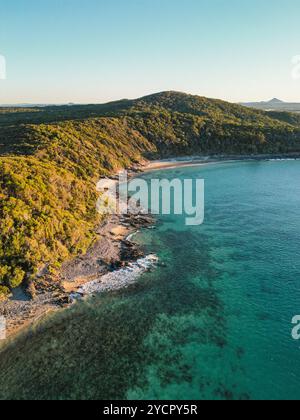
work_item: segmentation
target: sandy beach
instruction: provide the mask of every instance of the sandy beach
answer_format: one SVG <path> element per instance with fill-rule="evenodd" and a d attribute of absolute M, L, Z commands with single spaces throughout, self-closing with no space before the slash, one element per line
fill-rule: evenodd
<path fill-rule="evenodd" d="M 291 154 L 277 155 L 231 155 L 209 156 L 189 156 L 181 158 L 174 158 L 158 160 L 150 161 L 142 166 L 142 170 L 145 172 L 173 169 L 181 167 L 190 167 L 210 164 L 221 163 L 228 163 L 240 161 L 254 161 L 273 160 L 298 159 L 300 158 L 300 154 L 296 153 L 289 153 Z"/>

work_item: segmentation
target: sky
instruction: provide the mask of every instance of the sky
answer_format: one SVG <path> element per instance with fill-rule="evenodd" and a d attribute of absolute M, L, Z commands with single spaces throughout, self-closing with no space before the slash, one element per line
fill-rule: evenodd
<path fill-rule="evenodd" d="M 204 96 L 224 99 L 233 102 L 266 100 L 276 97 L 287 101 L 300 102 L 300 77 L 292 77 L 294 65 L 292 61 L 293 57 L 300 56 L 300 33 L 299 26 L 300 0 L 0 0 L 0 54 L 6 60 L 6 80 L 0 80 L 0 103 L 100 103 L 123 98 L 134 98 L 161 91 L 174 90 Z"/>

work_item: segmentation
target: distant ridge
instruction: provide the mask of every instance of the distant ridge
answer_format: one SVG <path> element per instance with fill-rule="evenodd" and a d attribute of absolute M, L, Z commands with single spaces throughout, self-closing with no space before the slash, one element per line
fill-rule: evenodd
<path fill-rule="evenodd" d="M 250 108 L 254 108 L 267 111 L 278 111 L 291 112 L 295 112 L 300 113 L 300 103 L 293 103 L 285 102 L 277 98 L 274 98 L 269 101 L 255 102 L 243 103 L 239 104 Z"/>
<path fill-rule="evenodd" d="M 0 104 L 0 108 L 43 108 L 53 106 L 73 106 L 77 104 L 73 103 L 69 102 L 71 103 L 61 104 L 31 104 L 27 103 L 13 104 Z"/>

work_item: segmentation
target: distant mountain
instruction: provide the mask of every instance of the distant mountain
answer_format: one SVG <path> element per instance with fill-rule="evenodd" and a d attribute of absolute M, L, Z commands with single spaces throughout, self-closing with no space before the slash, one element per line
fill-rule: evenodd
<path fill-rule="evenodd" d="M 276 98 L 273 98 L 273 99 L 266 103 L 271 104 L 282 104 L 285 102 L 283 101 L 282 101 Z"/>
<path fill-rule="evenodd" d="M 294 112 L 300 112 L 300 103 L 288 103 L 276 98 L 273 99 L 269 101 L 244 103 L 241 104 L 241 105 L 252 108 L 254 108 L 267 111 L 273 111 Z"/>

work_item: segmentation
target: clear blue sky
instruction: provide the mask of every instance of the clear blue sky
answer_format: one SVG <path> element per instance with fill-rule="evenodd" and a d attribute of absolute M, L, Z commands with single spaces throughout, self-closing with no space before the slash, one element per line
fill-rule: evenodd
<path fill-rule="evenodd" d="M 23 103 L 101 102 L 122 98 L 130 98 L 165 90 L 176 90 L 234 101 L 270 99 L 275 96 L 285 100 L 300 101 L 300 80 L 294 80 L 291 76 L 293 56 L 300 55 L 300 0 L 1 0 L 0 53 L 7 58 L 7 80 L 0 80 L 0 103 Z"/>

